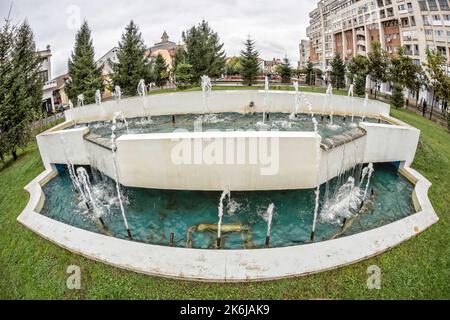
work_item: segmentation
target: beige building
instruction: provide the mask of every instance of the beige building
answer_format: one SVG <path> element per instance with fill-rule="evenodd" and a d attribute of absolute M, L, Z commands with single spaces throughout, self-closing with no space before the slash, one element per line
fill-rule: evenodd
<path fill-rule="evenodd" d="M 393 55 L 400 46 L 405 47 L 405 54 L 410 56 L 415 61 L 422 64 L 426 62 L 426 49 L 439 50 L 450 62 L 450 7 L 449 0 L 320 0 L 316 9 L 310 13 L 310 26 L 306 29 L 310 42 L 310 61 L 324 71 L 329 71 L 331 61 L 338 52 L 346 61 L 359 54 L 366 55 L 370 52 L 372 42 L 379 41 L 383 48 Z"/>
<path fill-rule="evenodd" d="M 150 47 L 145 55 L 151 59 L 155 59 L 160 53 L 165 60 L 169 70 L 173 68 L 173 60 L 175 56 L 177 49 L 182 47 L 181 45 L 177 45 L 174 41 L 169 41 L 169 37 L 166 31 L 164 31 L 161 37 L 161 42 L 155 43 L 154 46 Z"/>
<path fill-rule="evenodd" d="M 301 40 L 300 44 L 299 45 L 299 60 L 298 67 L 299 69 L 306 68 L 307 65 L 310 60 L 310 44 L 308 40 Z"/>

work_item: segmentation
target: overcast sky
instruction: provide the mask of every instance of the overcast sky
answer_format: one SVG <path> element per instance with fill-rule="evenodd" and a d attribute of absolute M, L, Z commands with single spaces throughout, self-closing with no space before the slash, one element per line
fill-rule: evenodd
<path fill-rule="evenodd" d="M 159 41 L 164 29 L 169 34 L 170 40 L 179 43 L 182 31 L 204 19 L 208 21 L 213 29 L 218 32 L 221 40 L 225 45 L 227 56 L 238 55 L 246 38 L 249 33 L 256 42 L 261 57 L 265 59 L 280 58 L 287 54 L 294 66 L 298 60 L 298 43 L 304 37 L 308 22 L 308 13 L 317 5 L 315 0 L 283 0 L 279 1 L 257 0 L 224 0 L 220 1 L 206 0 L 87 0 L 78 1 L 53 0 L 14 0 L 11 16 L 15 24 L 27 19 L 34 31 L 37 44 L 40 49 L 44 49 L 47 44 L 51 45 L 53 56 L 52 60 L 53 78 L 67 71 L 67 60 L 72 50 L 76 31 L 82 19 L 87 19 L 92 31 L 97 59 L 118 43 L 125 26 L 133 19 L 139 26 L 146 45 L 150 46 Z M 2 19 L 7 16 L 11 0 L 0 0 L 0 15 Z"/>

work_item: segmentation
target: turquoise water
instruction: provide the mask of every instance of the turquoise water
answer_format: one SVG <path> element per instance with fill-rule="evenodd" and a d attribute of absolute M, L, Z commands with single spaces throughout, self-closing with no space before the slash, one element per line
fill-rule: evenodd
<path fill-rule="evenodd" d="M 202 131 L 211 130 L 236 130 L 279 131 L 297 131 L 314 132 L 314 127 L 310 116 L 305 114 L 298 114 L 296 119 L 292 120 L 289 119 L 289 114 L 283 113 L 271 113 L 269 119 L 264 122 L 268 125 L 263 127 L 259 122 L 262 122 L 263 115 L 260 113 L 250 114 L 228 113 L 221 113 L 212 115 L 206 119 L 202 116 L 190 114 L 186 115 L 175 115 L 175 123 L 172 123 L 172 115 L 151 117 L 151 122 L 144 118 L 139 118 L 127 119 L 129 132 L 133 134 L 160 133 L 168 133 L 182 129 L 190 131 L 194 131 L 194 122 L 198 119 L 203 119 L 202 124 Z M 333 125 L 330 125 L 329 121 L 326 116 L 320 122 L 320 115 L 316 115 L 317 119 L 319 123 L 318 127 L 319 133 L 324 138 L 343 133 L 354 128 L 355 124 L 363 120 L 359 117 L 355 117 L 353 125 L 350 116 L 345 117 L 339 116 L 333 116 Z M 111 121 L 100 121 L 86 124 L 78 124 L 70 128 L 86 126 L 90 128 L 91 132 L 104 138 L 109 138 L 111 134 Z M 117 137 L 127 133 L 125 125 L 119 124 L 116 133 Z M 366 118 L 365 122 L 378 122 L 378 119 Z M 387 124 L 383 120 L 382 123 Z"/>
<path fill-rule="evenodd" d="M 223 225 L 237 224 L 245 226 L 249 232 L 223 233 L 222 243 L 223 249 L 264 248 L 267 225 L 265 215 L 267 208 L 271 203 L 275 204 L 270 245 L 272 247 L 284 247 L 309 243 L 314 211 L 314 190 L 291 190 L 287 191 L 243 192 L 231 192 L 231 201 L 225 200 Z M 221 192 L 174 191 L 132 188 L 122 188 L 125 205 L 125 211 L 134 241 L 160 245 L 169 245 L 170 234 L 174 232 L 174 246 L 186 248 L 189 228 L 201 224 L 217 224 L 217 215 Z M 79 228 L 124 239 L 127 237 L 116 196 L 114 182 L 95 171 L 90 172 L 95 195 L 106 207 L 102 218 L 107 227 L 106 231 L 80 201 L 72 189 L 71 179 L 61 165 L 60 174 L 44 186 L 45 203 L 41 213 L 51 218 Z M 353 219 L 342 235 L 342 220 L 334 223 L 327 223 L 319 219 L 317 227 L 315 241 L 323 241 L 338 236 L 346 236 L 382 226 L 408 216 L 414 212 L 411 198 L 413 186 L 388 165 L 374 167 L 375 171 L 370 187 L 374 189 L 374 194 L 359 213 Z M 205 249 L 215 247 L 216 232 L 192 232 L 192 247 Z M 338 186 L 338 178 L 329 183 L 330 191 Z M 321 188 L 321 206 L 324 202 L 325 184 Z"/>

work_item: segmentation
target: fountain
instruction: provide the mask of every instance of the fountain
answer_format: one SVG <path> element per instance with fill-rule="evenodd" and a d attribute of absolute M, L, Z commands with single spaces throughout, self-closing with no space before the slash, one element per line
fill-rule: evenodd
<path fill-rule="evenodd" d="M 122 94 L 120 86 L 116 85 L 114 88 L 114 97 L 116 102 L 119 103 L 122 97 Z"/>
<path fill-rule="evenodd" d="M 293 84 L 294 89 L 295 91 L 294 104 L 294 108 L 293 112 L 289 117 L 290 120 L 294 120 L 297 116 L 299 109 L 300 98 L 299 93 L 299 85 L 298 81 L 294 81 Z"/>
<path fill-rule="evenodd" d="M 116 112 L 115 112 L 113 120 L 115 124 L 119 119 L 125 125 L 127 134 L 130 134 L 129 126 L 128 121 L 127 121 L 125 116 L 124 116 L 123 112 L 120 111 Z"/>
<path fill-rule="evenodd" d="M 323 111 L 322 115 L 323 114 L 325 114 L 325 110 L 330 110 L 330 124 L 332 127 L 333 123 L 333 109 L 331 106 L 331 101 L 333 93 L 332 91 L 333 91 L 332 85 L 330 82 L 327 88 L 324 102 Z"/>
<path fill-rule="evenodd" d="M 146 100 L 146 87 L 145 80 L 143 79 L 141 79 L 137 87 L 137 91 L 138 95 L 142 98 L 143 111 L 146 118 L 145 122 L 151 123 L 151 116 L 150 112 L 147 111 Z M 141 123 L 144 124 L 146 123 Z"/>
<path fill-rule="evenodd" d="M 273 203 L 269 205 L 269 206 L 266 213 L 267 224 L 267 228 L 266 237 L 265 246 L 268 247 L 270 242 L 271 229 L 273 216 L 273 213 L 275 206 Z"/>
<path fill-rule="evenodd" d="M 95 93 L 95 103 L 96 105 L 100 105 L 102 101 L 101 93 L 100 90 L 97 89 Z"/>
<path fill-rule="evenodd" d="M 203 101 L 205 113 L 210 113 L 209 106 L 209 97 L 212 89 L 212 85 L 211 80 L 207 75 L 203 75 L 201 78 L 201 85 L 203 96 Z"/>
<path fill-rule="evenodd" d="M 372 176 L 374 171 L 373 165 L 374 164 L 370 163 L 369 164 L 365 169 L 366 170 L 363 174 L 363 176 L 362 181 L 367 174 L 367 180 L 363 196 L 363 201 L 366 199 L 370 182 Z"/>
<path fill-rule="evenodd" d="M 81 94 L 77 96 L 77 106 L 80 107 L 84 106 L 84 94 Z"/>
<path fill-rule="evenodd" d="M 101 213 L 97 205 L 97 202 L 93 195 L 92 186 L 90 182 L 89 176 L 85 168 L 81 167 L 80 167 L 76 170 L 77 174 L 76 176 L 79 184 L 80 192 L 84 195 L 86 203 L 88 207 L 88 208 L 92 208 L 93 213 L 96 218 L 100 218 L 101 217 Z M 87 204 L 89 203 L 90 205 Z"/>
<path fill-rule="evenodd" d="M 392 161 L 406 161 L 400 168 L 400 175 L 413 159 L 418 132 L 394 121 L 381 125 L 376 123 L 375 116 L 389 118 L 389 106 L 377 101 L 363 104 L 363 99 L 353 98 L 353 86 L 349 90 L 348 97 L 332 96 L 332 87 L 328 86 L 326 95 L 301 92 L 296 80 L 293 85 L 295 92 L 269 92 L 269 81 L 266 77 L 264 91 L 243 90 L 229 95 L 226 91 L 210 94 L 210 80 L 202 76 L 202 92 L 186 92 L 146 97 L 144 80 L 137 85 L 138 96 L 120 100 L 120 88 L 115 88 L 116 102 L 95 100 L 102 104 L 73 109 L 66 113 L 67 122 L 38 136 L 38 144 L 46 171 L 31 187 L 33 214 L 20 221 L 56 243 L 75 251 L 74 238 L 87 246 L 77 251 L 107 263 L 151 274 L 195 279 L 235 281 L 280 278 L 329 269 L 375 255 L 402 240 L 381 233 L 380 228 L 393 232 L 392 223 L 413 225 L 415 221 L 400 221 L 411 217 L 416 199 L 412 197 L 414 186 L 397 173 Z M 218 147 L 213 164 L 195 160 L 196 146 Z M 197 133 L 195 126 L 196 120 L 220 109 L 215 115 L 223 121 L 208 124 L 203 132 Z M 183 149 L 192 161 L 176 163 L 173 157 L 185 137 L 194 149 Z M 353 115 L 357 121 L 364 106 L 366 124 L 354 129 L 349 122 L 342 124 L 341 114 Z M 332 130 L 328 122 L 317 121 L 324 101 L 325 114 L 335 114 L 331 121 L 339 130 Z M 278 161 L 279 169 L 269 176 L 263 176 L 260 169 Z M 267 145 L 260 145 L 260 138 L 276 139 L 278 155 Z M 146 102 L 151 109 L 153 123 L 145 126 L 142 122 L 147 115 Z M 60 234 L 45 232 L 52 229 L 52 221 L 57 220 Z M 54 147 L 55 137 L 62 137 L 63 148 Z M 258 124 L 264 121 L 268 130 L 257 131 Z M 100 227 L 97 218 L 103 218 L 109 229 Z M 375 140 L 389 138 L 389 148 Z M 222 190 L 227 186 L 233 186 L 233 201 L 228 190 Z M 177 118 L 175 134 L 171 119 L 175 114 Z M 248 105 L 261 107 L 250 114 Z M 334 254 L 340 247 L 345 254 Z M 381 248 L 374 245 L 374 241 L 380 241 Z M 415 177 L 412 170 L 404 173 Z M 407 134 L 398 136 L 400 129 Z M 386 245 L 385 239 L 393 240 Z"/>
<path fill-rule="evenodd" d="M 265 75 L 264 95 L 263 110 L 263 119 L 262 123 L 265 124 L 267 108 L 268 106 L 269 86 L 269 77 Z"/>
<path fill-rule="evenodd" d="M 222 220 L 224 211 L 224 207 L 223 202 L 227 196 L 230 202 L 231 194 L 231 193 L 228 189 L 223 191 L 219 201 L 218 211 L 218 215 L 217 234 L 217 247 L 219 248 L 221 247 L 222 227 Z"/>
<path fill-rule="evenodd" d="M 111 133 L 111 147 L 113 164 L 114 172 L 114 177 L 119 205 L 125 227 L 129 238 L 132 239 L 131 233 L 125 213 L 121 192 L 118 169 L 117 167 L 116 150 L 117 149 L 116 140 L 115 130 L 116 130 L 117 117 L 121 116 L 124 120 L 123 114 L 119 113 L 116 113 L 112 120 Z"/>
<path fill-rule="evenodd" d="M 69 98 L 68 106 L 69 104 L 69 108 L 71 111 L 74 107 L 74 106 L 71 100 Z"/>
<path fill-rule="evenodd" d="M 350 103 L 352 107 L 352 111 L 351 120 L 352 124 L 354 121 L 354 105 L 353 101 L 354 93 L 354 84 L 352 83 L 349 88 L 348 92 L 348 96 L 350 100 Z"/>
<path fill-rule="evenodd" d="M 364 122 L 367 114 L 368 107 L 369 101 L 369 97 L 368 93 L 366 93 L 365 98 L 363 104 L 363 111 L 362 122 Z"/>

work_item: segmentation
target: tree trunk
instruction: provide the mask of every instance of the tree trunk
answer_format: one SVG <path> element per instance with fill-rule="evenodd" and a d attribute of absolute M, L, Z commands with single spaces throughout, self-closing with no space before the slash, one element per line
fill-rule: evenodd
<path fill-rule="evenodd" d="M 419 96 L 420 92 L 418 90 L 416 93 L 416 108 L 418 111 L 419 103 Z"/>
<path fill-rule="evenodd" d="M 435 104 L 436 98 L 434 92 L 433 94 L 433 98 L 430 111 L 430 115 L 429 119 L 432 120 L 433 110 Z"/>
<path fill-rule="evenodd" d="M 18 157 L 17 155 L 17 151 L 14 149 L 12 152 L 12 156 L 14 161 L 16 161 Z"/>

